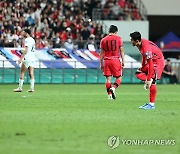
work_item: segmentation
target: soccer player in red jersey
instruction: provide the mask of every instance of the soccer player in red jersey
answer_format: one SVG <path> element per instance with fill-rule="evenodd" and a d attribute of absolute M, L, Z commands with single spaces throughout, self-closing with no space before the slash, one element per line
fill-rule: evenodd
<path fill-rule="evenodd" d="M 156 97 L 157 90 L 156 87 L 156 80 L 158 80 L 160 79 L 165 65 L 164 58 L 164 57 L 161 50 L 152 42 L 148 40 L 144 39 L 141 39 L 141 34 L 138 32 L 134 32 L 130 34 L 131 40 L 132 45 L 137 47 L 139 49 L 140 53 L 142 56 L 142 67 L 137 70 L 136 75 L 137 78 L 143 81 L 145 81 L 145 85 L 144 87 L 146 90 L 149 89 L 149 103 L 147 103 L 139 107 L 141 109 L 155 109 L 155 105 L 154 105 Z"/>
<path fill-rule="evenodd" d="M 108 99 L 113 100 L 111 99 L 116 99 L 115 89 L 121 84 L 122 74 L 122 70 L 124 66 L 124 55 L 123 44 L 122 40 L 117 34 L 118 30 L 117 26 L 113 25 L 111 25 L 109 29 L 109 34 L 102 39 L 100 43 L 100 49 L 101 47 L 100 54 L 100 68 L 103 72 L 103 73 L 106 78 L 106 82 L 105 84 L 108 96 Z M 115 82 L 113 86 L 111 84 L 111 78 L 112 76 L 116 78 Z M 121 56 L 121 60 L 120 62 L 120 58 Z"/>

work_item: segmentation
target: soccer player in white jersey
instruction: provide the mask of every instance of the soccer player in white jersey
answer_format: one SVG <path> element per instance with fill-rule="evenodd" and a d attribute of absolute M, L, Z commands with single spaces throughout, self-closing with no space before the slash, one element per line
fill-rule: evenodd
<path fill-rule="evenodd" d="M 18 59 L 18 64 L 22 63 L 21 67 L 19 83 L 19 87 L 16 89 L 14 89 L 14 92 L 22 92 L 22 90 L 24 79 L 24 75 L 26 70 L 28 69 L 30 80 L 30 89 L 26 92 L 34 92 L 34 81 L 35 83 L 34 77 L 34 73 L 35 57 L 35 40 L 31 37 L 31 33 L 30 29 L 25 29 L 22 33 L 22 34 L 25 38 L 25 50 L 22 54 L 19 60 Z"/>

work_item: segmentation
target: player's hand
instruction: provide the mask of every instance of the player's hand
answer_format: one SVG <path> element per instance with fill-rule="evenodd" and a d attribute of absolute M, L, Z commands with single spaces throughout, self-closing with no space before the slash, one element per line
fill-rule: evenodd
<path fill-rule="evenodd" d="M 139 68 L 137 69 L 142 72 L 142 67 L 141 67 Z"/>
<path fill-rule="evenodd" d="M 23 61 L 20 59 L 16 62 L 19 64 Z"/>
<path fill-rule="evenodd" d="M 104 71 L 103 70 L 103 67 L 104 69 L 103 65 L 100 64 L 100 70 Z"/>
<path fill-rule="evenodd" d="M 124 62 L 122 62 L 122 68 L 124 68 Z"/>
<path fill-rule="evenodd" d="M 152 81 L 145 81 L 146 87 L 148 89 L 149 89 L 152 83 Z"/>
<path fill-rule="evenodd" d="M 166 73 L 171 76 L 174 74 L 170 72 Z"/>

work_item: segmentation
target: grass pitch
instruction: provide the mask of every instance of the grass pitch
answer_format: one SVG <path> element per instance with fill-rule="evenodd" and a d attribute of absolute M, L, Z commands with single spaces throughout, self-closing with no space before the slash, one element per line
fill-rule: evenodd
<path fill-rule="evenodd" d="M 69 84 L 65 85 L 60 84 L 52 85 L 36 85 L 34 93 L 26 93 L 30 85 L 24 85 L 23 93 L 13 93 L 12 90 L 18 86 L 16 85 L 0 85 L 0 154 L 73 154 L 104 154 L 108 153 L 117 154 L 121 153 L 126 154 L 180 154 L 180 85 L 158 85 L 158 91 L 156 103 L 156 109 L 149 111 L 139 110 L 138 107 L 148 101 L 148 92 L 143 90 L 143 85 L 128 85 L 122 84 L 116 92 L 117 96 L 117 100 L 111 101 L 107 100 L 106 92 L 103 85 L 84 85 L 86 84 L 73 85 Z M 115 149 L 110 149 L 107 143 L 108 138 L 113 135 L 117 136 L 121 139 L 128 140 L 176 140 L 176 145 L 141 145 L 121 144 Z"/>

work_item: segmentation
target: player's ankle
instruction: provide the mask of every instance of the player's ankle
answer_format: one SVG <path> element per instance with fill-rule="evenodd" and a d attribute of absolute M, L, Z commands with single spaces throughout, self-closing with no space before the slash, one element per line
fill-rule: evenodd
<path fill-rule="evenodd" d="M 153 102 L 148 103 L 152 106 L 154 106 L 156 104 Z"/>

